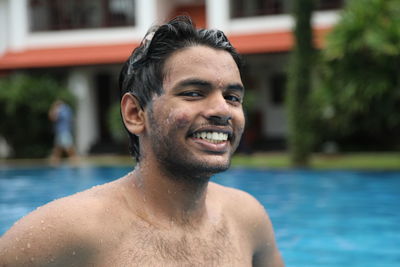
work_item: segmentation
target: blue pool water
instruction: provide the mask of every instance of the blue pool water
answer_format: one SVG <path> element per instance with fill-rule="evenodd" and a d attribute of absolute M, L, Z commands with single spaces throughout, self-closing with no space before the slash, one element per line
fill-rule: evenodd
<path fill-rule="evenodd" d="M 333 267 L 345 266 L 360 267 L 400 267 L 400 172 L 360 172 L 338 171 L 321 171 L 265 170 L 232 169 L 213 178 L 216 182 L 247 191 L 256 197 L 267 209 L 274 225 L 278 244 L 288 267 L 312 267 L 316 266 Z M 129 172 L 131 168 L 111 167 L 86 167 L 78 168 L 63 167 L 59 168 L 42 168 L 18 169 L 6 168 L 0 169 L 0 234 L 2 234 L 19 218 L 37 207 L 50 201 L 120 177 Z"/>

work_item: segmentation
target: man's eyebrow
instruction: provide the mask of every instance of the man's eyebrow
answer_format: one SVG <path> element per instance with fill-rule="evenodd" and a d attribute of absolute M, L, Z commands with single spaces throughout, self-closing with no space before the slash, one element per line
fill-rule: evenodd
<path fill-rule="evenodd" d="M 198 87 L 207 88 L 205 89 L 210 89 L 213 87 L 212 83 L 206 80 L 194 78 L 191 78 L 180 81 L 174 88 L 175 90 L 179 90 L 180 88 L 193 86 Z M 234 84 L 229 84 L 223 89 L 227 90 L 238 91 L 242 93 L 244 93 L 245 90 L 242 84 L 238 83 L 232 83 Z"/>
<path fill-rule="evenodd" d="M 183 87 L 193 86 L 202 87 L 211 88 L 212 86 L 213 85 L 209 82 L 201 79 L 194 78 L 190 78 L 179 82 L 175 87 L 177 89 Z"/>
<path fill-rule="evenodd" d="M 236 83 L 238 84 L 229 84 L 226 88 L 227 90 L 240 91 L 242 93 L 244 93 L 245 89 L 242 84 Z"/>

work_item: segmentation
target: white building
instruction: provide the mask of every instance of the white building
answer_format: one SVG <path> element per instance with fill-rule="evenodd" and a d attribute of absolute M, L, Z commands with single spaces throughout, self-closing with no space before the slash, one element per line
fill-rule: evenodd
<path fill-rule="evenodd" d="M 199 27 L 217 28 L 223 30 L 240 53 L 244 54 L 247 66 L 243 77 L 247 92 L 252 92 L 256 99 L 251 125 L 256 138 L 263 141 L 284 139 L 286 132 L 285 114 L 282 101 L 288 52 L 293 44 L 291 32 L 293 21 L 289 13 L 291 0 L 78 0 L 0 0 L 0 73 L 6 74 L 18 71 L 29 71 L 33 69 L 62 76 L 67 82 L 69 88 L 78 98 L 76 137 L 78 150 L 82 154 L 87 154 L 94 144 L 107 142 L 109 135 L 106 125 L 105 113 L 110 105 L 118 99 L 117 79 L 121 65 L 127 58 L 150 26 L 164 21 L 179 14 L 189 14 Z M 321 0 L 318 9 L 314 14 L 313 23 L 316 38 L 315 43 L 319 47 L 323 46 L 323 37 L 337 20 L 337 11 L 343 0 Z"/>

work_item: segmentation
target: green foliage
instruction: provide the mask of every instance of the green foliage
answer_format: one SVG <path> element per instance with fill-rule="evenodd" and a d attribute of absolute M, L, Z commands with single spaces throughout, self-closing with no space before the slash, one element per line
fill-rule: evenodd
<path fill-rule="evenodd" d="M 341 20 L 327 38 L 327 47 L 322 53 L 319 86 L 313 97 L 315 105 L 319 107 L 320 113 L 318 120 L 322 129 L 321 138 L 330 139 L 344 139 L 355 140 L 362 136 L 366 142 L 371 144 L 375 143 L 387 147 L 400 146 L 400 7 L 400 0 L 354 0 L 349 2 L 342 14 Z"/>
<path fill-rule="evenodd" d="M 257 100 L 257 93 L 253 90 L 247 90 L 246 88 L 245 96 L 243 100 L 243 110 L 248 113 L 251 113 L 255 108 Z"/>
<path fill-rule="evenodd" d="M 312 41 L 312 37 L 311 16 L 314 4 L 314 0 L 296 0 L 294 3 L 294 16 L 296 21 L 296 25 L 294 33 L 295 37 L 295 46 L 290 58 L 288 78 L 288 84 L 286 100 L 287 102 L 289 129 L 289 134 L 288 139 L 292 165 L 297 166 L 305 166 L 309 165 L 309 160 L 313 142 L 313 137 L 311 129 L 310 104 L 309 97 L 312 84 L 311 79 L 314 51 Z"/>
<path fill-rule="evenodd" d="M 73 96 L 55 80 L 49 77 L 36 77 L 25 75 L 14 75 L 9 77 L 0 79 L 0 112 L 1 116 L 0 125 L 0 133 L 12 147 L 15 157 L 42 157 L 47 155 L 53 143 L 52 132 L 52 124 L 48 118 L 48 111 L 52 103 L 57 99 L 61 99 L 73 106 L 74 100 Z"/>
<path fill-rule="evenodd" d="M 107 119 L 108 127 L 112 137 L 115 142 L 120 143 L 126 142 L 127 138 L 127 136 L 122 120 L 120 110 L 120 103 L 118 102 L 114 104 L 113 104 L 110 108 L 107 115 Z"/>

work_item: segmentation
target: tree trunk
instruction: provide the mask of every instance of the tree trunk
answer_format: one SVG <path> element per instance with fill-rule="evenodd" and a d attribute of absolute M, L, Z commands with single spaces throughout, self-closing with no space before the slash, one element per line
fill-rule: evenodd
<path fill-rule="evenodd" d="M 309 164 L 313 141 L 313 137 L 311 128 L 310 105 L 311 78 L 313 61 L 313 36 L 311 22 L 312 12 L 314 4 L 314 0 L 294 0 L 293 11 L 295 20 L 294 39 L 294 48 L 291 55 L 290 61 L 287 94 L 287 102 L 289 129 L 288 141 L 291 160 L 292 165 L 296 167 L 307 167 Z"/>

